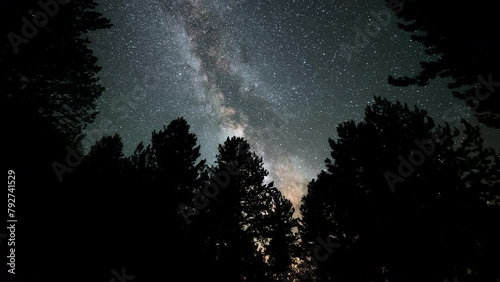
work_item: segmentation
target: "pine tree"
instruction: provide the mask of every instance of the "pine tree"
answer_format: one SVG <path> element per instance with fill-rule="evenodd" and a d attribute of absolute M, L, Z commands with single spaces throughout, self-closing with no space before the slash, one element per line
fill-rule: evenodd
<path fill-rule="evenodd" d="M 142 144 L 139 145 L 130 159 L 138 177 L 136 181 L 144 190 L 138 191 L 137 200 L 141 202 L 142 212 L 147 215 L 146 225 L 145 229 L 149 235 L 149 239 L 146 244 L 151 252 L 147 262 L 141 262 L 145 275 L 152 275 L 147 273 L 147 269 L 161 268 L 164 264 L 169 264 L 171 268 L 188 277 L 191 276 L 190 265 L 185 262 L 192 260 L 192 246 L 196 243 L 189 240 L 190 226 L 186 225 L 184 218 L 178 207 L 181 203 L 190 203 L 194 196 L 194 192 L 200 190 L 207 177 L 205 160 L 199 160 L 200 154 L 200 147 L 197 143 L 197 136 L 190 132 L 190 126 L 184 118 L 178 118 L 170 123 L 161 130 L 152 132 L 151 144 L 146 147 Z M 173 265 L 170 261 L 174 261 Z"/>
<path fill-rule="evenodd" d="M 413 40 L 422 44 L 428 57 L 425 61 L 420 63 L 421 69 L 418 74 L 412 77 L 405 76 L 395 78 L 389 75 L 389 83 L 398 86 L 418 85 L 424 86 L 439 77 L 452 79 L 448 85 L 454 96 L 464 100 L 474 110 L 479 121 L 490 127 L 500 128 L 500 97 L 497 93 L 500 79 L 500 71 L 499 64 L 500 58 L 498 50 L 500 46 L 494 35 L 500 32 L 498 21 L 498 10 L 490 1 L 441 1 L 439 6 L 433 1 L 428 0 L 420 1 L 405 1 L 385 0 L 400 20 L 398 24 L 399 28 L 410 33 Z M 388 15 L 390 21 L 391 15 Z"/>
<path fill-rule="evenodd" d="M 68 266 L 72 264 L 78 265 L 86 271 L 80 275 L 79 279 L 83 280 L 109 273 L 109 262 L 117 263 L 130 264 L 131 260 L 130 255 L 136 247 L 134 237 L 135 230 L 132 226 L 138 226 L 138 219 L 141 209 L 137 208 L 134 186 L 130 185 L 130 179 L 125 170 L 131 166 L 123 152 L 123 143 L 119 134 L 110 136 L 104 136 L 93 145 L 78 167 L 70 174 L 66 178 L 62 185 L 63 189 L 59 192 L 61 201 L 56 207 L 64 216 L 65 222 L 57 232 L 61 235 L 51 246 L 52 253 L 68 259 L 61 265 Z M 97 252 L 100 256 L 94 256 Z"/>
<path fill-rule="evenodd" d="M 177 205 L 181 202 L 185 202 L 193 198 L 193 192 L 201 186 L 201 173 L 205 168 L 205 160 L 198 161 L 200 154 L 200 147 L 197 143 L 197 139 L 195 134 L 189 132 L 190 127 L 184 118 L 179 118 L 172 121 L 169 125 L 159 132 L 154 131 L 152 134 L 151 145 L 151 149 L 155 159 L 157 181 L 172 193 L 177 195 L 175 207 L 177 210 Z"/>
<path fill-rule="evenodd" d="M 498 223 L 490 219 L 498 215 L 499 207 L 492 205 L 499 192 L 494 188 L 499 179 L 498 173 L 500 163 L 496 154 L 490 148 L 484 148 L 478 130 L 464 121 L 465 128 L 461 135 L 457 128 L 451 128 L 448 124 L 436 126 L 426 112 L 418 109 L 411 110 L 405 105 L 376 98 L 375 103 L 366 109 L 365 119 L 357 124 L 353 121 L 343 123 L 337 128 L 338 140 L 330 140 L 331 158 L 326 160 L 327 169 L 319 174 L 316 180 L 309 183 L 307 195 L 303 197 L 301 237 L 306 257 L 311 256 L 317 237 L 333 236 L 342 245 L 325 261 L 319 263 L 314 273 L 318 279 L 340 281 L 347 278 L 358 281 L 400 281 L 404 277 L 409 281 L 430 281 L 431 277 L 440 281 L 452 275 L 473 277 L 478 280 L 487 281 L 499 273 L 486 260 L 499 261 L 492 256 L 492 250 L 498 250 L 498 245 L 490 239 L 498 235 Z"/>
<path fill-rule="evenodd" d="M 104 18 L 101 13 L 95 11 L 97 5 L 95 1 L 74 0 L 64 4 L 55 3 L 57 11 L 54 16 L 49 18 L 44 27 L 37 28 L 33 23 L 33 38 L 17 47 L 7 42 L 4 44 L 13 48 L 2 48 L 2 65 L 6 71 L 2 79 L 5 90 L 3 99 L 7 104 L 8 113 L 12 116 L 27 116 L 41 121 L 45 126 L 46 133 L 53 132 L 63 133 L 69 142 L 76 142 L 81 136 L 82 130 L 88 123 L 92 122 L 97 114 L 95 107 L 96 100 L 105 89 L 98 84 L 99 80 L 97 76 L 100 68 L 97 64 L 97 59 L 88 46 L 91 42 L 88 37 L 88 32 L 111 27 L 108 19 Z M 16 5 L 13 1 L 9 2 L 11 14 L 7 26 L 8 34 L 17 33 L 21 36 L 23 22 L 19 19 L 24 18 L 29 22 L 37 22 L 37 11 L 44 12 L 38 1 L 22 1 Z M 2 36 L 3 40 L 11 38 L 8 36 Z"/>
<path fill-rule="evenodd" d="M 27 238 L 23 246 L 17 249 L 19 256 L 26 258 L 24 265 L 43 280 L 54 281 L 58 278 L 71 276 L 69 261 L 61 252 L 70 249 L 61 241 L 55 241 L 54 234 L 64 234 L 64 226 L 74 218 L 75 214 L 63 209 L 68 203 L 61 201 L 66 198 L 68 202 L 78 199 L 75 190 L 60 184 L 51 166 L 54 161 L 64 162 L 67 157 L 67 147 L 73 152 L 78 151 L 77 144 L 81 137 L 82 129 L 96 117 L 95 102 L 105 89 L 99 85 L 97 60 L 89 47 L 88 32 L 110 27 L 109 20 L 96 10 L 97 2 L 80 0 L 70 1 L 48 1 L 26 0 L 24 1 L 6 1 L 1 18 L 0 32 L 2 40 L 0 51 L 0 91 L 2 98 L 3 128 L 10 136 L 7 140 L 7 149 L 4 159 L 24 180 L 25 189 L 19 190 L 17 196 L 23 199 L 23 205 L 20 209 L 19 219 L 23 222 L 22 229 L 17 231 L 23 234 L 38 234 Z M 47 231 L 47 221 L 55 218 L 61 223 L 52 228 L 53 233 Z M 19 273 L 18 280 L 32 280 L 31 273 Z M 50 262 L 56 260 L 61 261 L 59 272 L 55 271 Z M 75 243 L 84 238 L 84 234 L 72 234 Z M 49 2 L 53 3 L 50 13 L 43 8 Z M 72 172 L 64 175 L 74 174 L 79 167 L 70 167 Z M 82 157 L 79 151 L 78 160 Z"/>
<path fill-rule="evenodd" d="M 297 242 L 296 233 L 298 225 L 297 219 L 293 217 L 294 209 L 290 201 L 283 196 L 277 188 L 272 188 L 268 191 L 270 200 L 269 206 L 264 216 L 261 220 L 263 225 L 260 232 L 263 234 L 265 253 L 270 272 L 269 276 L 274 281 L 281 281 L 283 276 L 292 271 L 292 267 L 294 264 L 294 260 L 297 256 Z"/>
<path fill-rule="evenodd" d="M 207 243 L 212 247 L 221 276 L 220 280 L 235 281 L 266 281 L 262 244 L 259 240 L 262 236 L 258 227 L 261 218 L 266 209 L 267 198 L 266 194 L 272 187 L 268 184 L 264 184 L 264 179 L 268 173 L 263 167 L 262 158 L 251 152 L 248 142 L 241 138 L 233 137 L 227 139 L 223 145 L 219 145 L 219 153 L 216 159 L 215 172 L 226 172 L 228 177 L 222 184 L 217 193 L 205 193 L 206 196 L 213 197 L 206 209 L 206 217 Z"/>

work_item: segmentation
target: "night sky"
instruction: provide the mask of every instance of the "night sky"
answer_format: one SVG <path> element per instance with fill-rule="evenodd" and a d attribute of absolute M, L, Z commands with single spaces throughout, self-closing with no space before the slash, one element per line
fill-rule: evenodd
<path fill-rule="evenodd" d="M 182 116 L 188 121 L 201 146 L 202 158 L 213 164 L 218 147 L 227 137 L 235 135 L 245 137 L 263 160 L 270 174 L 267 180 L 272 181 L 297 208 L 308 182 L 324 168 L 324 159 L 329 156 L 328 138 L 336 138 L 336 125 L 347 120 L 361 121 L 366 106 L 372 102 L 374 95 L 385 97 L 393 101 L 397 100 L 426 109 L 439 123 L 444 117 L 452 123 L 458 119 L 458 109 L 463 108 L 464 102 L 454 98 L 446 87 L 446 81 L 433 80 L 428 87 L 397 88 L 387 83 L 387 75 L 410 75 L 419 70 L 419 62 L 426 59 L 419 43 L 410 41 L 409 34 L 397 28 L 395 15 L 391 14 L 388 25 L 377 30 L 372 12 L 389 11 L 382 0 L 361 1 L 209 0 L 105 0 L 100 2 L 99 10 L 115 24 L 112 28 L 91 34 L 93 48 L 101 66 L 101 83 L 107 89 L 98 102 L 99 115 L 95 123 L 89 126 L 87 145 L 104 134 L 119 133 L 123 138 L 126 154 L 131 154 L 139 142 L 149 143 L 152 130 L 159 130 L 176 118 Z M 364 32 L 368 24 L 373 36 L 349 58 L 341 47 L 347 44 L 355 46 L 356 28 Z M 500 144 L 497 131 L 496 137 L 487 135 L 488 144 Z M 463 109 L 463 115 L 469 115 L 470 111 Z"/>

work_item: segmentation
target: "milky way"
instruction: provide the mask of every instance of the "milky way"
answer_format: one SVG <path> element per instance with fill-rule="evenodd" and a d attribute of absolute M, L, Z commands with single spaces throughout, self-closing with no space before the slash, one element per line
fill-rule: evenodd
<path fill-rule="evenodd" d="M 199 96 L 203 104 L 208 104 L 211 116 L 220 126 L 220 130 L 217 134 L 219 140 L 231 136 L 238 136 L 247 138 L 256 152 L 266 159 L 266 168 L 273 173 L 268 177 L 267 181 L 275 180 L 277 185 L 282 188 L 286 196 L 297 202 L 301 189 L 304 185 L 305 176 L 299 166 L 293 165 L 293 146 L 287 141 L 294 137 L 288 134 L 291 125 L 288 117 L 282 111 L 288 110 L 279 106 L 270 94 L 276 93 L 268 88 L 257 78 L 251 74 L 252 70 L 245 66 L 240 44 L 233 36 L 221 10 L 231 10 L 228 6 L 222 7 L 215 2 L 189 1 L 165 2 L 163 8 L 181 23 L 190 53 L 198 63 L 195 68 L 196 74 L 195 83 L 201 84 Z"/>
<path fill-rule="evenodd" d="M 445 82 L 436 82 L 425 88 L 397 88 L 387 85 L 387 75 L 413 74 L 424 57 L 421 47 L 396 27 L 395 17 L 361 48 L 348 59 L 341 47 L 342 43 L 355 44 L 356 30 L 361 30 L 374 21 L 373 13 L 385 9 L 383 0 L 376 0 L 360 3 L 356 1 L 291 1 L 223 0 L 212 1 L 192 0 L 107 0 L 102 2 L 99 8 L 115 24 L 112 29 L 98 32 L 92 35 L 94 49 L 103 68 L 101 75 L 106 91 L 99 102 L 100 116 L 89 128 L 89 137 L 118 132 L 123 138 L 127 155 L 142 141 L 149 142 L 151 131 L 159 129 L 180 115 L 188 120 L 202 147 L 202 157 L 210 162 L 214 161 L 218 145 L 231 135 L 245 137 L 253 148 L 262 158 L 270 174 L 266 181 L 275 181 L 275 185 L 298 207 L 307 183 L 324 167 L 324 159 L 329 156 L 328 138 L 335 138 L 335 126 L 349 119 L 360 120 L 366 107 L 376 95 L 417 105 L 439 119 L 452 105 L 464 106 L 445 91 Z"/>

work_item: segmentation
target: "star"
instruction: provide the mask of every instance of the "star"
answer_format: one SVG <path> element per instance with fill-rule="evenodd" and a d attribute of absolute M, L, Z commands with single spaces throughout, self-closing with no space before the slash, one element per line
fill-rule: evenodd
<path fill-rule="evenodd" d="M 218 145 L 231 135 L 245 137 L 253 149 L 262 157 L 270 174 L 266 181 L 275 181 L 276 186 L 292 201 L 297 211 L 308 182 L 324 168 L 324 159 L 329 156 L 328 138 L 336 138 L 336 125 L 350 119 L 361 121 L 365 107 L 371 103 L 376 95 L 418 106 L 426 110 L 438 121 L 456 100 L 449 94 L 437 95 L 444 85 L 435 82 L 426 88 L 410 87 L 400 88 L 387 85 L 387 76 L 393 74 L 412 73 L 426 57 L 419 43 L 409 41 L 409 35 L 394 25 L 381 26 L 377 33 L 369 38 L 370 43 L 351 54 L 348 61 L 341 47 L 343 43 L 356 46 L 356 32 L 375 22 L 371 12 L 385 9 L 383 1 L 357 2 L 320 1 L 316 3 L 305 1 L 276 1 L 224 0 L 206 1 L 184 0 L 130 1 L 110 0 L 100 2 L 99 10 L 113 21 L 113 28 L 92 34 L 93 47 L 102 67 L 101 84 L 107 88 L 98 105 L 100 112 L 96 122 L 87 128 L 98 135 L 118 133 L 124 137 L 125 153 L 130 154 L 141 140 L 148 143 L 153 130 L 157 130 L 181 115 L 189 122 L 200 143 L 202 156 L 210 165 L 215 159 Z"/>

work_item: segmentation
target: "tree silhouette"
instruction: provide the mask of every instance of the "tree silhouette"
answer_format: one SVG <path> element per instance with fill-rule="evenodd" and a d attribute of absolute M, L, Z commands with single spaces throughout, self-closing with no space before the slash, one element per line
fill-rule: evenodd
<path fill-rule="evenodd" d="M 160 184 L 167 186 L 171 193 L 175 193 L 178 202 L 172 206 L 177 210 L 177 207 L 180 202 L 186 202 L 193 198 L 193 192 L 201 186 L 202 179 L 200 177 L 202 172 L 205 168 L 205 160 L 197 161 L 200 156 L 200 147 L 197 143 L 197 139 L 195 134 L 189 132 L 190 127 L 184 118 L 178 118 L 170 123 L 164 130 L 158 132 L 154 131 L 152 134 L 151 145 L 152 152 L 155 158 L 156 168 L 156 176 Z"/>
<path fill-rule="evenodd" d="M 109 20 L 96 11 L 97 2 L 93 1 L 52 1 L 56 5 L 50 7 L 50 16 L 41 5 L 46 5 L 48 1 L 26 0 L 28 1 L 6 1 L 2 13 L 0 29 L 2 44 L 0 51 L 0 90 L 2 98 L 3 129 L 13 137 L 7 139 L 4 161 L 23 179 L 23 189 L 18 190 L 16 196 L 23 199 L 22 204 L 18 205 L 18 220 L 23 223 L 17 231 L 21 234 L 30 234 L 23 238 L 24 243 L 17 249 L 19 257 L 24 261 L 18 261 L 42 280 L 54 280 L 58 277 L 70 276 L 71 263 L 67 260 L 61 262 L 59 272 L 53 269 L 49 261 L 61 260 L 64 247 L 55 239 L 54 234 L 65 234 L 64 225 L 72 220 L 74 214 L 61 208 L 68 205 L 60 199 L 75 200 L 76 192 L 72 190 L 63 190 L 50 164 L 56 160 L 65 160 L 68 154 L 67 145 L 74 154 L 79 149 L 75 145 L 81 138 L 82 129 L 96 117 L 95 102 L 105 89 L 98 82 L 97 74 L 99 70 L 97 59 L 89 48 L 88 32 L 110 27 Z M 19 281 L 33 280 L 30 274 L 20 270 Z M 47 220 L 57 220 L 60 224 L 54 225 L 51 233 L 47 231 Z"/>
<path fill-rule="evenodd" d="M 185 226 L 183 217 L 178 209 L 179 204 L 191 201 L 194 196 L 194 192 L 200 189 L 206 177 L 205 166 L 205 160 L 197 161 L 200 156 L 200 147 L 197 143 L 197 139 L 195 134 L 188 132 L 190 127 L 184 118 L 178 118 L 172 122 L 162 130 L 158 132 L 153 131 L 151 141 L 151 153 L 154 161 L 149 161 L 154 168 L 153 181 L 153 188 L 155 192 L 148 201 L 151 206 L 153 215 L 159 215 L 165 221 L 179 231 Z M 179 240 L 184 237 L 185 234 L 178 232 Z M 162 230 L 164 223 L 155 225 Z"/>
<path fill-rule="evenodd" d="M 474 109 L 479 121 L 490 127 L 500 128 L 500 97 L 496 89 L 500 84 L 499 52 L 500 46 L 494 35 L 500 32 L 498 21 L 498 11 L 493 4 L 487 1 L 460 1 L 445 1 L 436 6 L 434 1 L 425 1 L 404 1 L 398 9 L 399 27 L 412 34 L 411 38 L 424 46 L 426 54 L 431 56 L 428 61 L 421 62 L 421 70 L 416 76 L 410 77 L 405 76 L 396 78 L 389 76 L 389 83 L 398 86 L 406 86 L 414 84 L 424 86 L 437 77 L 450 79 L 449 88 L 454 89 L 453 95 L 466 101 L 468 105 Z M 386 0 L 389 5 L 394 6 L 394 0 Z"/>
<path fill-rule="evenodd" d="M 38 28 L 32 24 L 32 38 L 24 44 L 19 46 L 4 41 L 5 45 L 13 48 L 2 48 L 2 65 L 5 71 L 2 77 L 2 91 L 9 115 L 16 116 L 27 116 L 41 120 L 46 125 L 48 132 L 62 132 L 69 141 L 77 141 L 85 125 L 93 121 L 97 113 L 95 109 L 95 102 L 105 89 L 98 84 L 97 74 L 101 68 L 96 64 L 97 59 L 88 47 L 90 41 L 86 35 L 89 31 L 93 31 L 110 27 L 109 19 L 104 18 L 101 13 L 94 11 L 97 5 L 96 1 L 84 1 L 76 0 L 63 5 L 57 5 L 57 13 L 47 21 L 45 26 Z M 37 1 L 9 1 L 9 11 L 7 15 L 6 24 L 1 27 L 4 33 L 3 40 L 11 38 L 13 33 L 21 34 L 23 22 L 19 20 L 26 17 L 29 22 L 35 22 L 39 20 L 34 12 L 42 10 Z"/>
<path fill-rule="evenodd" d="M 84 163 L 93 163 L 90 167 L 93 171 L 93 173 L 102 173 L 103 175 L 96 178 L 100 179 L 111 174 L 115 175 L 119 174 L 123 166 L 124 155 L 123 152 L 123 144 L 121 138 L 118 134 L 111 136 L 104 136 L 91 147 L 89 153 L 85 156 Z"/>
<path fill-rule="evenodd" d="M 128 157 L 128 162 L 129 166 L 126 169 L 126 174 L 130 176 L 133 185 L 144 187 L 151 188 L 153 182 L 154 176 L 157 166 L 155 157 L 152 150 L 151 145 L 144 146 L 144 142 L 140 142 L 137 146 L 132 155 Z"/>
<path fill-rule="evenodd" d="M 109 20 L 95 10 L 97 3 L 93 1 L 70 1 L 64 4 L 54 3 L 49 8 L 45 7 L 47 1 L 8 1 L 6 9 L 2 10 L 1 25 L 2 43 L 4 47 L 0 49 L 0 67 L 2 74 L 0 78 L 0 88 L 2 95 L 2 108 L 4 116 L 4 130 L 16 138 L 7 139 L 7 146 L 12 149 L 7 151 L 6 161 L 21 172 L 26 173 L 28 179 L 38 179 L 34 182 L 53 182 L 57 179 L 50 165 L 54 160 L 64 159 L 67 153 L 65 149 L 69 144 L 75 150 L 79 149 L 76 145 L 82 137 L 82 129 L 96 117 L 95 102 L 105 89 L 99 85 L 97 59 L 89 48 L 88 32 L 111 27 Z M 48 16 L 44 8 L 51 10 Z M 32 143 L 33 137 L 38 141 Z M 26 159 L 34 160 L 26 163 Z"/>
<path fill-rule="evenodd" d="M 104 276 L 108 275 L 112 263 L 130 264 L 135 250 L 133 226 L 139 226 L 142 218 L 140 214 L 141 210 L 137 204 L 136 186 L 129 185 L 131 177 L 126 173 L 131 165 L 123 152 L 123 144 L 120 136 L 116 134 L 112 136 L 104 136 L 91 147 L 88 154 L 84 156 L 80 166 L 71 173 L 62 184 L 62 189 L 60 197 L 65 200 L 58 204 L 57 208 L 62 211 L 67 219 L 58 232 L 60 235 L 50 248 L 60 257 L 72 258 L 60 263 L 65 267 L 63 274 L 67 275 L 70 270 L 65 269 L 77 266 L 86 270 L 77 278 L 82 281 L 92 279 L 97 276 Z M 99 256 L 95 256 L 97 252 Z"/>
<path fill-rule="evenodd" d="M 264 178 L 268 173 L 263 167 L 262 159 L 252 152 L 248 143 L 242 138 L 233 137 L 227 139 L 223 145 L 219 145 L 219 152 L 217 156 L 214 172 L 227 171 L 226 177 L 221 179 L 221 183 L 217 193 L 213 190 L 204 191 L 205 196 L 213 198 L 205 210 L 205 228 L 207 232 L 207 242 L 214 252 L 221 280 L 234 281 L 266 281 L 264 260 L 262 250 L 263 243 L 258 239 L 262 237 L 259 222 L 266 210 L 266 193 L 272 188 L 272 184 L 264 184 Z M 207 201 L 208 197 L 200 200 Z"/>
<path fill-rule="evenodd" d="M 499 216 L 499 206 L 489 205 L 500 193 L 493 187 L 498 186 L 499 157 L 492 149 L 484 148 L 478 129 L 463 121 L 465 128 L 462 133 L 448 125 L 436 126 L 426 112 L 417 108 L 411 110 L 406 106 L 375 97 L 375 103 L 366 109 L 365 119 L 357 124 L 353 121 L 345 122 L 338 126 L 338 140 L 330 140 L 331 158 L 326 160 L 327 169 L 308 185 L 308 194 L 303 197 L 301 238 L 306 256 L 310 256 L 317 237 L 333 236 L 342 246 L 325 261 L 318 264 L 314 273 L 318 280 L 343 281 L 442 281 L 446 278 L 457 276 L 478 281 L 493 281 L 500 273 L 492 267 L 492 262 L 498 262 L 491 252 L 498 251 L 498 244 L 491 239 L 498 235 L 498 224 L 491 218 Z"/>
<path fill-rule="evenodd" d="M 146 225 L 143 231 L 147 230 L 150 239 L 145 243 L 147 252 L 151 256 L 146 261 L 140 262 L 143 276 L 154 278 L 150 272 L 152 268 L 162 268 L 166 264 L 188 278 L 191 274 L 189 270 L 190 265 L 185 262 L 192 260 L 192 250 L 191 245 L 195 244 L 189 241 L 188 228 L 178 207 L 180 203 L 190 202 L 194 196 L 194 192 L 199 190 L 207 177 L 205 160 L 198 160 L 200 156 L 200 147 L 197 143 L 197 137 L 189 131 L 190 127 L 184 118 L 179 118 L 169 123 L 162 131 L 152 131 L 151 144 L 146 147 L 140 142 L 130 159 L 133 169 L 134 178 L 133 182 L 147 191 L 137 191 L 136 200 L 140 203 L 141 213 L 147 215 L 144 221 Z"/>
<path fill-rule="evenodd" d="M 195 237 L 190 228 L 184 224 L 184 220 L 177 207 L 181 202 L 193 199 L 193 191 L 198 191 L 206 180 L 205 160 L 198 161 L 200 147 L 194 134 L 189 132 L 189 126 L 184 118 L 177 118 L 162 130 L 152 132 L 151 146 L 140 143 L 130 157 L 124 157 L 122 152 L 123 146 L 118 135 L 104 137 L 93 146 L 84 158 L 80 167 L 65 184 L 79 191 L 79 201 L 72 207 L 66 207 L 76 214 L 79 209 L 84 210 L 86 205 L 91 204 L 93 208 L 84 215 L 73 220 L 72 229 L 88 225 L 88 218 L 100 218 L 98 222 L 93 223 L 92 227 L 105 233 L 97 240 L 88 240 L 92 247 L 84 243 L 79 250 L 86 258 L 90 257 L 89 252 L 99 252 L 105 256 L 95 260 L 96 266 L 90 273 L 104 276 L 109 270 L 110 262 L 117 266 L 125 265 L 142 279 L 153 280 L 165 273 L 161 271 L 167 264 L 170 271 L 175 271 L 188 279 L 201 273 L 192 273 L 192 265 L 187 261 L 198 261 L 191 257 L 198 252 L 196 248 L 202 243 L 189 241 Z M 148 240 L 137 240 L 146 233 Z M 99 192 L 87 191 L 89 186 Z M 88 265 L 85 260 L 80 264 Z"/>
<path fill-rule="evenodd" d="M 265 253 L 270 271 L 269 277 L 274 281 L 281 281 L 284 273 L 292 272 L 292 267 L 294 263 L 293 259 L 298 256 L 296 232 L 298 225 L 297 219 L 293 217 L 294 209 L 290 201 L 284 197 L 278 189 L 273 188 L 268 191 L 270 198 L 268 211 L 263 220 L 263 225 L 261 228 L 264 239 Z"/>

